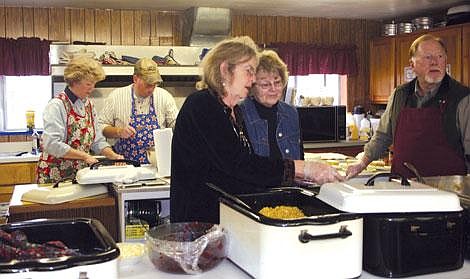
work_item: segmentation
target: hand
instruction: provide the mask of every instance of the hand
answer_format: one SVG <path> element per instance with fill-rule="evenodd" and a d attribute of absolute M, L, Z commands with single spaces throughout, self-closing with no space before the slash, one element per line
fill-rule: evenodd
<path fill-rule="evenodd" d="M 367 166 L 367 164 L 361 160 L 360 162 L 352 165 L 349 165 L 346 171 L 346 179 L 348 179 L 352 178 L 356 176 L 364 170 Z"/>
<path fill-rule="evenodd" d="M 88 165 L 91 165 L 98 162 L 98 160 L 94 157 L 90 155 L 87 155 L 85 161 Z"/>
<path fill-rule="evenodd" d="M 124 159 L 124 156 L 120 154 L 116 153 L 113 151 L 109 154 L 104 154 L 108 159 L 113 160 L 119 160 Z"/>
<path fill-rule="evenodd" d="M 124 159 L 124 156 L 116 153 L 109 159 L 117 160 L 121 160 Z M 124 166 L 127 164 L 124 162 L 117 162 L 113 165 L 120 166 Z"/>
<path fill-rule="evenodd" d="M 325 183 L 339 181 L 343 181 L 346 179 L 338 173 L 335 168 L 329 165 L 322 162 L 314 161 L 305 161 L 304 166 L 304 179 L 312 181 L 321 185 Z"/>
<path fill-rule="evenodd" d="M 132 137 L 136 134 L 136 131 L 132 126 L 128 125 L 126 127 L 122 128 L 120 128 L 118 134 L 119 138 L 123 138 L 126 139 Z"/>

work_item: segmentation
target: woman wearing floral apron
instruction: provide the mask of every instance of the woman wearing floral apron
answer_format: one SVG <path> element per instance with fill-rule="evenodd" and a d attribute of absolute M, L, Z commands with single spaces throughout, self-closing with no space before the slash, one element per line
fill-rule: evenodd
<path fill-rule="evenodd" d="M 67 85 L 64 91 L 50 101 L 43 112 L 44 130 L 42 137 L 42 143 L 43 151 L 39 159 L 37 169 L 37 183 L 55 183 L 67 179 L 75 179 L 76 172 L 80 169 L 96 162 L 97 159 L 90 155 L 90 151 L 103 155 L 110 159 L 123 159 L 123 156 L 115 153 L 97 128 L 96 113 L 93 104 L 88 98 L 97 82 L 104 79 L 104 72 L 100 64 L 92 59 L 81 57 L 72 60 L 64 70 L 64 78 Z"/>

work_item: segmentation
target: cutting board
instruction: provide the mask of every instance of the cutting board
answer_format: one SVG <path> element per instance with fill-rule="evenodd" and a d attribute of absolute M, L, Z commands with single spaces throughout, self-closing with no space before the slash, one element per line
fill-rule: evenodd
<path fill-rule="evenodd" d="M 108 188 L 104 185 L 100 184 L 92 185 L 85 185 L 73 184 L 70 182 L 63 183 L 59 183 L 59 186 L 55 188 L 52 186 L 44 186 L 40 187 L 36 185 L 36 187 L 29 190 L 24 193 L 21 198 L 22 201 L 38 203 L 45 204 L 57 204 L 71 201 L 76 200 L 83 198 L 105 194 L 108 192 Z"/>

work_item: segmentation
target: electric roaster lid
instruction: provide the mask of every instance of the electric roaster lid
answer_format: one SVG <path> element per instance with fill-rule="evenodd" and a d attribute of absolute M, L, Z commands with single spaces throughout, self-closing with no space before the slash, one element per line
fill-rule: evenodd
<path fill-rule="evenodd" d="M 80 218 L 78 219 L 40 219 L 22 222 L 5 224 L 0 226 L 2 242 L 2 252 L 9 252 L 1 254 L 0 261 L 0 274 L 11 273 L 18 273 L 36 271 L 52 271 L 61 270 L 77 266 L 81 266 L 104 263 L 118 258 L 120 253 L 114 241 L 102 224 L 98 220 L 92 219 Z M 16 245 L 6 240 L 11 235 L 22 235 L 27 237 L 23 239 L 15 239 Z M 56 248 L 60 247 L 56 242 L 60 242 L 66 246 L 66 252 L 58 253 Z M 31 251 L 49 255 L 49 257 L 35 257 L 29 256 Z M 15 251 L 13 247 L 17 250 L 19 246 L 23 247 L 22 251 Z"/>
<path fill-rule="evenodd" d="M 82 185 L 87 184 L 114 183 L 112 182 L 133 183 L 140 180 L 156 179 L 156 168 L 149 166 L 141 166 L 139 162 L 128 160 L 103 160 L 105 161 L 98 162 L 86 168 L 79 170 L 76 175 L 77 182 Z M 126 165 L 113 165 L 116 163 L 126 163 Z"/>
<path fill-rule="evenodd" d="M 344 182 L 326 183 L 321 186 L 317 198 L 334 207 L 343 211 L 357 213 L 400 213 L 423 212 L 453 212 L 462 210 L 458 196 L 456 194 L 440 190 L 418 182 L 410 181 L 398 174 L 380 173 L 373 176 L 366 181 L 365 179 L 352 179 Z M 385 180 L 379 178 L 386 178 Z"/>
<path fill-rule="evenodd" d="M 343 212 L 321 201 L 315 197 L 316 193 L 305 189 L 294 187 L 283 187 L 281 188 L 272 188 L 264 192 L 245 194 L 239 194 L 235 196 L 223 195 L 220 199 L 221 203 L 233 209 L 237 212 L 260 223 L 267 225 L 284 227 L 308 225 L 320 225 L 331 224 L 361 218 L 358 214 Z M 303 213 L 305 217 L 289 219 L 280 219 L 270 218 L 265 216 L 259 212 L 262 208 L 269 207 L 274 208 L 278 206 L 298 207 Z"/>

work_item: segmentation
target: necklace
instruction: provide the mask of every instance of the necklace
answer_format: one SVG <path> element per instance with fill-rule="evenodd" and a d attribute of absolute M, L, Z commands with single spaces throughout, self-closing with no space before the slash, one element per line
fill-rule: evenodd
<path fill-rule="evenodd" d="M 244 132 L 244 123 L 242 114 L 238 105 L 235 105 L 233 109 L 233 116 L 232 114 L 232 110 L 229 106 L 224 103 L 220 96 L 217 96 L 218 101 L 223 105 L 224 111 L 225 113 L 228 117 L 232 125 L 232 129 L 239 139 L 242 146 L 248 150 L 251 155 L 252 151 L 252 148 L 250 143 Z"/>

